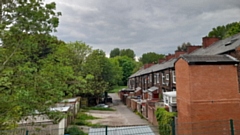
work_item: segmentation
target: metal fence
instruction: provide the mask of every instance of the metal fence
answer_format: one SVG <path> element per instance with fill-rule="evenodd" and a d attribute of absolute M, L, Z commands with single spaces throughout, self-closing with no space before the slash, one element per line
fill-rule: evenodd
<path fill-rule="evenodd" d="M 39 129 L 32 130 L 22 129 L 17 129 L 13 130 L 6 130 L 0 131 L 0 135 L 65 135 L 64 133 L 65 129 L 53 129 L 49 130 Z"/>
<path fill-rule="evenodd" d="M 103 126 L 99 125 L 99 126 L 90 127 L 82 126 L 77 126 L 80 130 L 84 131 L 86 134 L 91 135 L 159 135 L 158 127 L 157 126 L 141 125 L 115 126 L 109 125 L 111 126 Z M 70 134 L 64 133 L 65 129 L 46 129 L 48 130 L 40 129 L 31 130 L 23 129 L 17 129 L 13 130 L 10 130 L 0 131 L 0 135 L 86 135 L 84 134 L 76 134 L 74 133 Z"/>
<path fill-rule="evenodd" d="M 240 120 L 224 120 L 220 121 L 208 121 L 193 123 L 180 123 L 176 124 L 174 122 L 171 126 L 172 132 L 171 130 L 171 135 L 240 135 Z"/>

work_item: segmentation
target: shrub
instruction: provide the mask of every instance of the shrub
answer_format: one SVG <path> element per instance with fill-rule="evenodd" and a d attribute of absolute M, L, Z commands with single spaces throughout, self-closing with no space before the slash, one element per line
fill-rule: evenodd
<path fill-rule="evenodd" d="M 159 128 L 159 133 L 162 135 L 167 135 L 171 134 L 172 128 L 173 117 L 176 116 L 176 113 L 172 112 L 169 112 L 164 109 L 166 108 L 158 108 L 156 111 L 156 117 L 158 122 Z"/>
<path fill-rule="evenodd" d="M 72 127 L 67 128 L 65 132 L 65 134 L 74 135 L 88 135 L 85 133 L 76 126 L 72 126 Z"/>

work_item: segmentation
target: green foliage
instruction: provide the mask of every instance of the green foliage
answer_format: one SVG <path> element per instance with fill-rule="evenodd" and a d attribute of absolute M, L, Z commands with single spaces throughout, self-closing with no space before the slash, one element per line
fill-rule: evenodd
<path fill-rule="evenodd" d="M 110 54 L 110 58 L 113 58 L 119 56 L 126 56 L 134 60 L 135 60 L 135 54 L 133 50 L 129 49 L 125 49 L 113 48 L 115 49 L 111 50 Z"/>
<path fill-rule="evenodd" d="M 113 48 L 115 49 L 111 50 L 110 54 L 110 58 L 117 57 L 115 56 L 120 56 L 120 49 L 118 48 Z"/>
<path fill-rule="evenodd" d="M 173 117 L 176 116 L 176 113 L 166 111 L 165 108 L 158 108 L 156 111 L 156 115 L 159 127 L 159 133 L 162 135 L 170 135 L 172 130 L 172 127 L 171 126 L 173 121 Z"/>
<path fill-rule="evenodd" d="M 144 117 L 140 112 L 136 111 L 135 112 L 136 116 L 137 115 L 142 119 L 144 119 Z"/>
<path fill-rule="evenodd" d="M 76 126 L 72 126 L 68 128 L 67 128 L 65 132 L 65 134 L 74 135 L 87 135 L 87 133 L 85 133 Z"/>
<path fill-rule="evenodd" d="M 135 60 L 135 54 L 133 50 L 129 49 L 122 49 L 120 52 L 120 56 L 127 56 L 127 57 L 132 59 Z"/>
<path fill-rule="evenodd" d="M 143 57 L 138 58 L 140 59 L 138 60 L 144 64 L 151 63 L 158 63 L 158 61 L 160 58 L 164 58 L 164 55 L 162 54 L 158 54 L 154 52 L 147 52 L 149 53 L 145 53 L 141 56 Z"/>
<path fill-rule="evenodd" d="M 111 90 L 107 91 L 110 93 L 118 93 L 119 91 L 120 90 L 124 88 L 127 88 L 127 86 L 113 86 Z"/>
<path fill-rule="evenodd" d="M 91 115 L 87 114 L 84 112 L 79 112 L 77 115 L 76 119 L 74 120 L 73 124 L 80 125 L 90 126 L 94 126 L 96 124 L 93 124 L 87 120 L 99 119 L 98 118 Z"/>
<path fill-rule="evenodd" d="M 119 65 L 122 69 L 123 75 L 122 80 L 122 84 L 118 84 L 121 85 L 125 85 L 126 87 L 128 79 L 128 78 L 133 72 L 133 71 L 136 67 L 136 62 L 132 59 L 126 56 L 119 56 L 114 58 L 112 58 L 118 60 L 119 64 Z"/>
<path fill-rule="evenodd" d="M 212 29 L 213 30 L 208 33 L 208 37 L 216 37 L 220 39 L 224 39 L 228 37 L 232 36 L 240 32 L 240 22 L 232 22 L 234 23 L 230 23 L 226 25 L 218 26 Z"/>
<path fill-rule="evenodd" d="M 109 108 L 95 107 L 90 107 L 87 109 L 92 110 L 106 111 L 117 111 L 115 109 Z"/>
<path fill-rule="evenodd" d="M 184 43 L 186 42 L 182 43 L 182 45 L 177 47 L 177 51 L 185 51 L 186 52 L 187 51 L 187 47 L 190 46 L 192 46 L 190 42 Z"/>

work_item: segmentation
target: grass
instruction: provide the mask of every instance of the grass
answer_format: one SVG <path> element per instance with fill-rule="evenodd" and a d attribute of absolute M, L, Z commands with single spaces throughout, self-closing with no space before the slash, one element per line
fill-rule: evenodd
<path fill-rule="evenodd" d="M 87 112 L 79 112 L 77 115 L 76 119 L 74 120 L 73 124 L 79 125 L 92 126 L 98 126 L 98 124 L 93 124 L 87 120 L 99 119 L 98 118 L 88 114 L 85 113 Z"/>
<path fill-rule="evenodd" d="M 127 86 L 114 86 L 112 90 L 108 91 L 110 93 L 115 93 L 120 92 L 118 91 L 124 88 L 127 88 Z"/>
<path fill-rule="evenodd" d="M 142 119 L 144 119 L 143 115 L 137 111 L 134 111 L 136 115 L 137 115 Z"/>
<path fill-rule="evenodd" d="M 95 107 L 89 107 L 89 110 L 94 110 L 107 111 L 114 111 L 116 110 L 111 108 L 107 108 Z"/>
<path fill-rule="evenodd" d="M 82 111 L 85 112 L 90 111 L 88 110 L 93 110 L 106 111 L 117 111 L 115 109 L 109 108 L 93 107 L 85 107 L 85 109 L 84 107 Z"/>

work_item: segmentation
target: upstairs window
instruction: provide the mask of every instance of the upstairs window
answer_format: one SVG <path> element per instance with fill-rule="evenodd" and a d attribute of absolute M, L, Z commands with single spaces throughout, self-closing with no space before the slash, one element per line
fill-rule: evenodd
<path fill-rule="evenodd" d="M 166 74 L 166 80 L 169 80 L 169 74 Z"/>
<path fill-rule="evenodd" d="M 154 74 L 154 84 L 156 84 L 157 80 L 157 74 Z"/>
<path fill-rule="evenodd" d="M 156 76 L 156 82 L 159 83 L 159 73 L 157 73 Z"/>
<path fill-rule="evenodd" d="M 176 83 L 176 78 L 175 71 L 172 71 L 172 77 L 173 83 Z"/>
<path fill-rule="evenodd" d="M 150 74 L 149 77 L 149 82 L 152 82 L 152 74 Z"/>
<path fill-rule="evenodd" d="M 165 84 L 165 77 L 163 72 L 162 75 L 162 84 Z"/>

